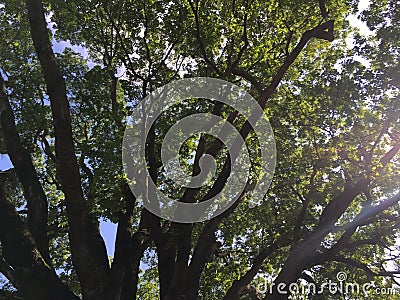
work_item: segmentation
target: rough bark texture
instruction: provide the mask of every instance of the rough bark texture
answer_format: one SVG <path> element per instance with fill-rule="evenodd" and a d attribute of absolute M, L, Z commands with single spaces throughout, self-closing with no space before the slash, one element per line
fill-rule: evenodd
<path fill-rule="evenodd" d="M 13 205 L 6 197 L 2 188 L 0 188 L 0 240 L 2 247 L 2 255 L 9 265 L 9 274 L 12 278 L 12 282 L 16 285 L 20 294 L 27 300 L 36 300 L 41 299 L 45 300 L 60 299 L 71 300 L 78 299 L 60 280 L 52 269 L 45 261 L 39 251 L 28 229 L 24 223 L 20 218 Z"/>
<path fill-rule="evenodd" d="M 67 209 L 70 242 L 73 262 L 77 272 L 85 299 L 107 299 L 107 283 L 109 275 L 108 259 L 105 246 L 97 227 L 90 218 L 83 195 L 79 170 L 74 148 L 69 107 L 64 79 L 58 65 L 50 43 L 47 25 L 45 20 L 42 1 L 38 0 L 26 0 L 32 38 L 43 72 L 51 105 L 55 135 L 55 140 L 57 171 L 65 197 Z"/>
<path fill-rule="evenodd" d="M 28 227 L 43 257 L 50 264 L 47 231 L 48 209 L 46 196 L 40 183 L 30 155 L 22 143 L 15 125 L 14 114 L 10 105 L 6 89 L 5 82 L 0 74 L 0 114 L 1 132 L 5 147 L 13 165 L 16 173 L 22 185 L 28 209 Z"/>

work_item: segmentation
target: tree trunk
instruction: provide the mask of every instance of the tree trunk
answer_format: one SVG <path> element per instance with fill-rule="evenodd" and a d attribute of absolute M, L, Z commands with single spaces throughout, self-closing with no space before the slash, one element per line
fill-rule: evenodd
<path fill-rule="evenodd" d="M 2 247 L 2 255 L 6 261 L 10 266 L 10 274 L 13 278 L 13 282 L 24 299 L 29 300 L 36 300 L 40 299 L 47 300 L 59 299 L 64 300 L 75 300 L 79 299 L 65 286 L 57 276 L 54 271 L 45 261 L 41 255 L 28 229 L 24 223 L 20 218 L 12 203 L 6 198 L 1 187 L 0 190 L 0 240 Z"/>

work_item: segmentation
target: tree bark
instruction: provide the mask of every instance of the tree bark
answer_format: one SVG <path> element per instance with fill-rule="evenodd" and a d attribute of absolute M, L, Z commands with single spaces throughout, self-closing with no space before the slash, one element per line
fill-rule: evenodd
<path fill-rule="evenodd" d="M 88 300 L 95 299 L 107 299 L 108 283 L 110 272 L 106 248 L 97 226 L 90 217 L 83 195 L 80 175 L 73 142 L 69 104 L 67 98 L 65 82 L 50 43 L 48 30 L 44 15 L 42 0 L 26 0 L 32 40 L 39 59 L 46 84 L 51 106 L 55 136 L 56 164 L 57 172 L 61 181 L 61 186 L 65 196 L 69 228 L 69 236 L 73 263 L 80 281 L 84 298 Z"/>
<path fill-rule="evenodd" d="M 14 206 L 6 197 L 2 188 L 0 188 L 0 240 L 2 247 L 2 255 L 10 267 L 9 270 L 13 278 L 13 284 L 15 284 L 20 294 L 27 300 L 35 300 L 39 299 L 48 300 L 58 299 L 67 300 L 79 300 L 60 280 L 52 269 L 45 261 L 38 249 L 28 229 L 20 218 Z"/>
<path fill-rule="evenodd" d="M 32 158 L 22 143 L 16 128 L 14 114 L 10 105 L 3 77 L 0 74 L 0 115 L 1 131 L 5 147 L 16 172 L 18 178 L 23 188 L 24 196 L 27 202 L 28 214 L 28 227 L 34 239 L 41 254 L 48 264 L 50 264 L 50 258 L 49 253 L 47 232 L 48 210 L 47 199 L 32 162 Z"/>

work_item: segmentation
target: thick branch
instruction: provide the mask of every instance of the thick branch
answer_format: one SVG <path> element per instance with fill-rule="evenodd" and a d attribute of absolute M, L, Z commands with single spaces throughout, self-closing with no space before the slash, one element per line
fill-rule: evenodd
<path fill-rule="evenodd" d="M 311 30 L 306 31 L 302 36 L 299 42 L 293 50 L 287 57 L 285 61 L 279 69 L 277 73 L 274 77 L 271 83 L 261 96 L 260 102 L 260 106 L 264 109 L 267 101 L 271 96 L 274 92 L 283 78 L 289 68 L 293 63 L 298 56 L 309 41 L 313 38 L 317 38 L 325 40 L 332 42 L 334 38 L 333 32 L 334 28 L 334 20 L 330 20 L 317 26 Z"/>
<path fill-rule="evenodd" d="M 30 300 L 38 300 L 36 299 L 51 300 L 56 299 L 75 300 L 79 299 L 62 283 L 55 273 L 42 257 L 28 229 L 20 218 L 12 203 L 4 196 L 4 191 L 0 187 L 0 241 L 2 245 L 2 255 L 9 266 L 9 271 L 18 290 L 25 299 Z"/>
<path fill-rule="evenodd" d="M 48 247 L 47 228 L 48 213 L 47 206 L 47 199 L 40 183 L 30 155 L 23 145 L 16 128 L 13 111 L 10 105 L 3 77 L 0 74 L 0 115 L 1 131 L 5 147 L 13 164 L 17 175 L 22 185 L 28 209 L 28 226 L 35 240 L 42 255 L 48 264 L 50 260 Z"/>
<path fill-rule="evenodd" d="M 333 40 L 333 28 L 334 24 L 333 21 L 328 21 L 310 30 L 305 32 L 300 41 L 281 66 L 268 88 L 261 94 L 259 101 L 261 108 L 264 109 L 268 100 L 276 89 L 289 68 L 306 45 L 311 38 L 318 38 L 331 41 Z M 228 179 L 230 170 L 229 165 L 230 160 L 226 159 L 223 170 L 213 186 L 206 195 L 205 200 L 220 192 L 226 181 Z M 247 120 L 239 131 L 242 138 L 245 139 L 252 129 L 251 125 Z M 221 149 L 222 145 L 219 145 L 216 140 L 213 145 L 209 148 L 217 146 L 217 152 Z"/>
<path fill-rule="evenodd" d="M 296 189 L 292 187 L 292 189 L 297 196 L 299 197 L 302 202 L 302 206 L 299 214 L 296 221 L 293 232 L 293 242 L 292 246 L 293 248 L 297 247 L 297 245 L 300 239 L 301 229 L 302 226 L 307 212 L 307 209 L 311 201 L 311 197 L 304 198 Z"/>
<path fill-rule="evenodd" d="M 66 202 L 69 227 L 69 233 L 72 255 L 72 259 L 82 286 L 83 295 L 87 299 L 98 299 L 104 292 L 105 281 L 109 270 L 108 259 L 105 246 L 97 227 L 91 220 L 84 200 L 81 185 L 81 180 L 73 142 L 69 104 L 67 99 L 65 82 L 50 43 L 48 32 L 41 0 L 26 0 L 32 39 L 39 59 L 46 84 L 51 106 L 55 136 L 55 146 L 57 163 L 56 167 L 60 179 Z"/>
<path fill-rule="evenodd" d="M 4 258 L 0 256 L 0 273 L 2 273 L 15 287 L 16 285 L 16 281 L 14 271 L 12 267 L 6 262 Z"/>
<path fill-rule="evenodd" d="M 129 275 L 134 267 L 130 258 L 135 249 L 133 249 L 132 236 L 133 238 L 133 211 L 136 200 L 127 183 L 122 186 L 122 192 L 125 202 L 124 211 L 121 211 L 119 217 L 115 246 L 115 252 L 112 267 L 112 280 L 117 294 L 120 294 L 124 287 L 123 286 L 124 277 Z"/>
<path fill-rule="evenodd" d="M 190 274 L 192 286 L 197 286 L 203 269 L 207 261 L 210 256 L 214 251 L 215 237 L 215 232 L 218 227 L 225 218 L 231 214 L 242 201 L 246 195 L 249 189 L 245 189 L 245 191 L 243 192 L 229 209 L 212 219 L 206 224 L 201 233 L 194 248 L 192 258 L 189 267 L 188 273 Z"/>
<path fill-rule="evenodd" d="M 386 210 L 392 207 L 400 202 L 400 193 L 399 193 L 394 196 L 383 201 L 379 204 L 378 205 L 372 206 L 365 210 L 361 212 L 360 213 L 353 221 L 343 226 L 343 229 L 347 230 L 350 228 L 357 227 L 362 225 L 370 218 L 377 215 Z"/>
<path fill-rule="evenodd" d="M 246 273 L 246 274 L 239 279 L 234 281 L 232 285 L 227 292 L 223 300 L 238 300 L 246 288 L 251 282 L 254 277 L 258 272 L 266 258 L 273 253 L 278 249 L 278 245 L 275 243 L 270 246 L 265 248 L 258 254 L 254 260 L 253 264 L 250 269 Z"/>
<path fill-rule="evenodd" d="M 325 208 L 320 218 L 320 222 L 319 227 L 329 227 L 333 226 L 336 221 L 345 211 L 353 200 L 355 196 L 364 191 L 365 189 L 371 181 L 371 176 L 367 176 L 367 177 L 360 180 L 354 187 L 350 187 L 344 190 L 341 196 L 337 197 L 331 201 L 329 203 Z M 377 168 L 376 172 L 381 172 L 384 168 L 393 158 L 400 150 L 400 143 L 397 143 L 381 158 L 380 163 L 382 165 Z"/>
<path fill-rule="evenodd" d="M 333 21 L 330 21 L 318 26 L 311 30 L 304 33 L 299 43 L 287 58 L 281 67 L 270 85 L 261 95 L 259 102 L 260 106 L 264 109 L 267 101 L 275 90 L 290 66 L 300 53 L 310 39 L 314 37 L 329 40 L 333 40 Z M 196 278 L 199 278 L 202 269 L 209 256 L 212 252 L 212 241 L 214 237 L 214 232 L 222 220 L 231 213 L 241 200 L 241 196 L 232 207 L 224 213 L 210 221 L 205 227 L 202 232 L 195 248 L 189 270 L 190 274 Z M 204 199 L 207 199 L 218 193 L 223 187 L 229 175 L 230 170 L 229 165 L 229 160 L 227 159 L 220 175 L 212 187 L 205 196 Z M 247 121 L 240 130 L 240 134 L 244 140 L 251 131 L 251 125 Z M 216 140 L 207 151 L 208 154 L 211 151 L 217 153 L 223 145 Z M 196 20 L 199 44 L 201 40 L 199 33 L 199 25 L 198 20 Z M 255 79 L 249 78 L 258 85 L 255 87 L 260 90 L 260 86 Z M 196 18 L 196 9 L 191 2 L 191 6 Z M 231 114 L 228 118 L 235 117 L 235 114 Z M 199 46 L 204 49 L 202 51 L 204 56 L 205 54 L 204 47 Z M 214 66 L 214 68 L 217 73 L 220 71 Z M 212 60 L 207 62 L 213 66 Z M 242 196 L 248 191 L 247 189 Z"/>
<path fill-rule="evenodd" d="M 275 281 L 289 283 L 297 279 L 303 269 L 316 263 L 322 263 L 324 255 L 318 255 L 317 251 L 326 235 L 333 230 L 335 224 L 340 217 L 345 211 L 357 195 L 363 192 L 371 181 L 371 178 L 363 178 L 356 183 L 354 187 L 348 187 L 328 204 L 321 215 L 320 222 L 316 230 L 312 233 L 300 244 L 298 248 L 292 251 L 286 261 L 279 275 Z M 384 201 L 379 205 L 366 209 L 352 222 L 348 226 L 348 230 L 344 235 L 341 243 L 335 251 L 347 243 L 350 238 L 359 224 L 361 224 L 372 216 L 376 215 L 399 202 L 400 198 L 400 193 L 394 197 Z M 381 166 L 378 171 L 381 171 L 390 161 L 400 149 L 399 145 L 397 144 L 380 160 Z M 281 295 L 276 294 L 273 299 L 280 299 Z"/>

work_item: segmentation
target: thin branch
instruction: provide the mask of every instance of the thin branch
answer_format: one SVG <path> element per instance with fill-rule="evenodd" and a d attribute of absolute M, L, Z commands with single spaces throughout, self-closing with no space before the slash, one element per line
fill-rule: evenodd
<path fill-rule="evenodd" d="M 329 17 L 329 16 L 326 9 L 325 2 L 324 0 L 318 0 L 319 7 L 321 14 L 324 19 L 328 19 Z"/>
<path fill-rule="evenodd" d="M 337 256 L 332 259 L 335 261 L 361 269 L 366 273 L 368 277 L 373 278 L 373 277 L 378 275 L 373 271 L 366 265 L 360 262 L 355 260 L 355 259 L 343 257 L 341 256 Z"/>
<path fill-rule="evenodd" d="M 241 47 L 237 56 L 232 65 L 228 66 L 228 68 L 227 72 L 229 73 L 229 70 L 232 68 L 237 68 L 235 67 L 239 64 L 242 57 L 247 48 L 248 48 L 249 44 L 247 33 L 247 14 L 244 15 L 243 24 L 243 35 L 242 39 L 244 43 L 242 47 Z"/>
<path fill-rule="evenodd" d="M 239 279 L 234 281 L 224 297 L 224 300 L 238 300 L 248 285 L 250 284 L 252 280 L 258 272 L 262 265 L 265 259 L 280 248 L 277 243 L 272 243 L 271 245 L 266 247 L 256 256 L 250 269 Z"/>
<path fill-rule="evenodd" d="M 144 82 L 146 81 L 146 79 L 138 73 L 135 70 L 135 66 L 134 68 L 133 62 L 130 57 L 129 52 L 125 45 L 124 40 L 121 35 L 120 32 L 118 25 L 115 23 L 108 10 L 104 5 L 103 7 L 105 12 L 108 17 L 108 19 L 111 23 L 115 30 L 117 35 L 118 40 L 119 39 L 123 52 L 124 50 L 125 56 L 128 62 L 129 70 L 134 76 Z"/>
<path fill-rule="evenodd" d="M 195 19 L 196 30 L 195 35 L 196 33 L 196 38 L 200 48 L 203 58 L 206 62 L 218 75 L 222 75 L 223 73 L 216 65 L 208 56 L 205 49 L 205 46 L 202 39 L 201 28 L 198 12 L 198 3 L 195 8 L 195 6 L 192 0 L 188 0 Z"/>

